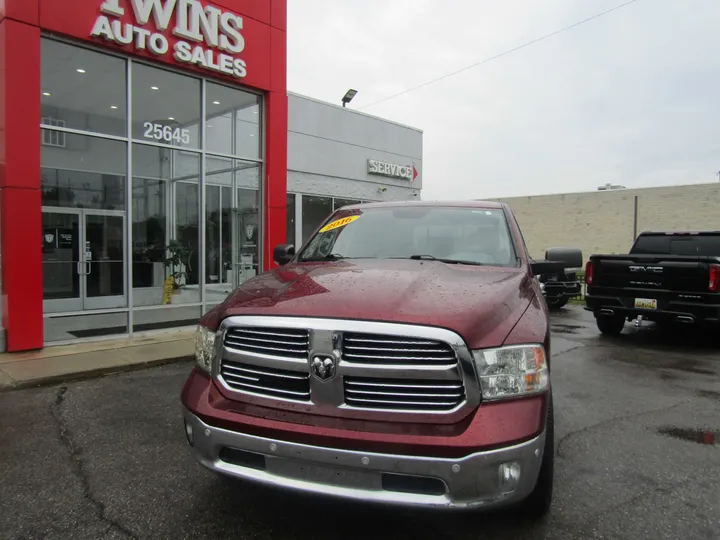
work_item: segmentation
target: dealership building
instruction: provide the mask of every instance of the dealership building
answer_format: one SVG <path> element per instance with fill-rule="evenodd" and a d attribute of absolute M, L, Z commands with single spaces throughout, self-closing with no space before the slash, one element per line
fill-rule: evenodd
<path fill-rule="evenodd" d="M 120 336 L 188 326 L 247 279 L 273 266 L 272 247 L 284 242 L 300 245 L 335 208 L 354 202 L 419 199 L 422 186 L 422 131 L 286 91 L 286 0 L 187 0 L 151 2 L 144 0 L 73 0 L 72 5 L 54 0 L 6 0 L 0 3 L 0 222 L 3 347 L 9 351 L 33 350 L 52 344 Z"/>

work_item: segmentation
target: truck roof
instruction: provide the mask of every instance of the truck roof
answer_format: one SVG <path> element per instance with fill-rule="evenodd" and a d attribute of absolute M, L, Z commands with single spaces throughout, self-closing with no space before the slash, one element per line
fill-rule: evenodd
<path fill-rule="evenodd" d="M 505 206 L 504 203 L 485 201 L 468 200 L 464 201 L 418 201 L 410 200 L 408 201 L 376 202 L 372 203 L 365 203 L 346 206 L 342 208 L 381 208 L 390 207 L 413 206 L 447 207 L 468 208 L 491 209 L 501 209 Z"/>
<path fill-rule="evenodd" d="M 676 236 L 689 235 L 720 235 L 720 231 L 712 230 L 673 230 L 671 231 L 645 231 L 641 232 L 638 236 L 671 236 L 678 235 Z"/>

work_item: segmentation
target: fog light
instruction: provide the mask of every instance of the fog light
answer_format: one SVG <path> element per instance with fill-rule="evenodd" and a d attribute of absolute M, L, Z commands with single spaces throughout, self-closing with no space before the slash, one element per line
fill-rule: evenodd
<path fill-rule="evenodd" d="M 513 492 L 517 487 L 519 483 L 521 474 L 521 465 L 517 462 L 513 462 L 502 463 L 499 467 L 499 485 L 502 492 L 507 493 Z"/>
<path fill-rule="evenodd" d="M 185 431 L 187 440 L 190 446 L 193 446 L 194 444 L 193 430 L 192 425 L 185 420 L 184 425 L 185 423 Z"/>

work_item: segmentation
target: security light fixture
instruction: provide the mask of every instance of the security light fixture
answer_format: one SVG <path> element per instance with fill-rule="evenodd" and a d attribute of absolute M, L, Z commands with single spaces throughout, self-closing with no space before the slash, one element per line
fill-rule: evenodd
<path fill-rule="evenodd" d="M 151 90 L 157 91 L 158 89 L 159 91 L 159 87 L 155 86 L 151 86 Z"/>
<path fill-rule="evenodd" d="M 111 105 L 110 108 L 113 109 L 118 109 L 118 106 L 114 105 Z"/>
<path fill-rule="evenodd" d="M 50 97 L 51 95 L 51 93 L 49 92 L 43 92 L 43 96 Z"/>
<path fill-rule="evenodd" d="M 213 104 L 216 105 L 220 105 L 220 102 L 216 100 L 217 101 L 213 101 Z"/>
<path fill-rule="evenodd" d="M 77 72 L 82 74 L 86 73 L 86 70 L 81 68 L 79 68 L 75 70 L 77 71 Z"/>
<path fill-rule="evenodd" d="M 344 106 L 345 108 L 347 104 L 351 102 L 358 92 L 358 91 L 353 89 L 349 89 L 346 93 L 342 99 L 343 108 Z"/>

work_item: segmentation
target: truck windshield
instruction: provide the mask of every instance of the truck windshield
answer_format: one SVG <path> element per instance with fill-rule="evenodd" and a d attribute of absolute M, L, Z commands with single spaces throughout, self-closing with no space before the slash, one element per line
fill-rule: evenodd
<path fill-rule="evenodd" d="M 517 258 L 504 212 L 498 209 L 450 207 L 408 206 L 344 210 L 334 213 L 311 239 L 299 256 L 298 261 L 353 259 L 359 258 L 439 260 L 450 263 L 498 266 L 516 266 Z"/>
<path fill-rule="evenodd" d="M 631 250 L 631 254 L 644 254 L 702 256 L 720 256 L 720 234 L 711 235 L 707 234 L 699 235 L 686 234 L 668 235 L 643 235 L 639 236 Z"/>

